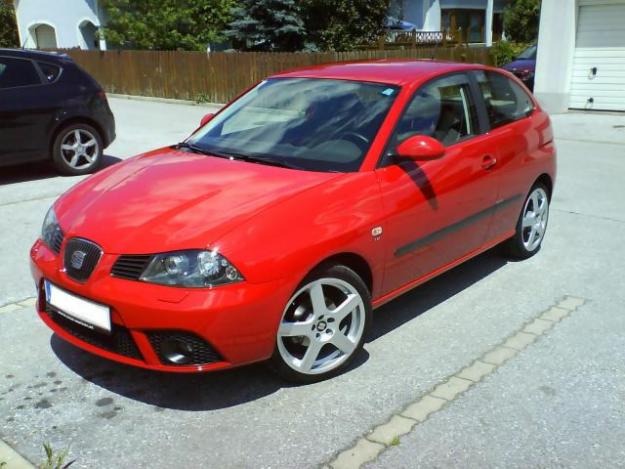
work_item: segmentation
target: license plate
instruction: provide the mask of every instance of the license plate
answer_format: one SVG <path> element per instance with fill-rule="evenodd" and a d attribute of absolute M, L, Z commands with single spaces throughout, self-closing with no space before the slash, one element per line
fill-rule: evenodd
<path fill-rule="evenodd" d="M 58 287 L 46 280 L 44 284 L 45 285 L 46 301 L 57 310 L 58 313 L 70 320 L 90 329 L 96 329 L 111 333 L 110 307 L 81 298 Z"/>

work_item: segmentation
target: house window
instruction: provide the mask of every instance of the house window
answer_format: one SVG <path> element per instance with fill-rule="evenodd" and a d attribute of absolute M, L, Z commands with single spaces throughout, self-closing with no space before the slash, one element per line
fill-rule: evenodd
<path fill-rule="evenodd" d="M 444 30 L 453 31 L 457 31 L 457 39 L 461 42 L 477 43 L 485 41 L 484 28 L 485 30 L 485 10 L 475 9 L 443 9 L 441 12 L 441 24 Z"/>

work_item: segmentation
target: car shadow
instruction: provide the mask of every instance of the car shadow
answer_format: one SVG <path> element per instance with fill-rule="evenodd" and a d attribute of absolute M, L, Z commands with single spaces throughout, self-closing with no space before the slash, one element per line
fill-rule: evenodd
<path fill-rule="evenodd" d="M 509 260 L 501 255 L 500 248 L 496 247 L 466 262 L 402 295 L 374 311 L 374 321 L 368 342 L 372 342 L 383 336 L 394 329 L 426 312 L 486 277 L 507 264 Z"/>
<path fill-rule="evenodd" d="M 0 168 L 0 186 L 23 182 L 47 179 L 61 176 L 55 169 L 50 162 L 46 161 L 36 162 L 7 167 Z M 118 163 L 123 160 L 117 157 L 104 154 L 100 170 Z"/>
<path fill-rule="evenodd" d="M 201 374 L 164 373 L 141 369 L 113 362 L 86 352 L 61 339 L 56 335 L 51 336 L 51 348 L 58 358 L 84 381 L 93 383 L 114 393 L 155 407 L 191 411 L 201 411 L 221 409 L 253 401 L 272 394 L 282 388 L 296 386 L 280 379 L 261 363 L 230 370 Z M 375 318 L 368 342 L 372 342 L 405 323 L 417 317 L 504 266 L 508 262 L 495 251 L 491 250 L 405 294 L 375 311 Z M 356 358 L 346 373 L 363 365 L 370 357 L 364 349 Z"/>
<path fill-rule="evenodd" d="M 52 350 L 63 363 L 86 382 L 90 382 L 121 396 L 163 409 L 172 409 L 190 411 L 201 411 L 223 409 L 259 399 L 272 394 L 283 388 L 298 386 L 280 379 L 262 363 L 229 370 L 197 374 L 167 373 L 141 369 L 110 361 L 84 351 L 52 334 L 50 341 Z M 346 373 L 368 361 L 369 355 L 364 351 L 355 358 Z"/>

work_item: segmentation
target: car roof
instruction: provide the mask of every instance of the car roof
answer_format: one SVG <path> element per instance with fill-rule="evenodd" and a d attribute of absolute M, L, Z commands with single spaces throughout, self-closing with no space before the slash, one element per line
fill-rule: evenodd
<path fill-rule="evenodd" d="M 434 76 L 459 71 L 481 69 L 492 69 L 484 65 L 430 60 L 392 59 L 381 59 L 379 60 L 333 63 L 311 67 L 296 69 L 273 75 L 269 78 L 317 78 L 338 79 L 373 82 L 397 85 L 402 85 Z"/>
<path fill-rule="evenodd" d="M 0 55 L 12 57 L 18 57 L 37 60 L 43 60 L 66 61 L 72 59 L 67 55 L 62 53 L 51 51 L 45 51 L 29 49 L 14 49 L 0 48 Z"/>

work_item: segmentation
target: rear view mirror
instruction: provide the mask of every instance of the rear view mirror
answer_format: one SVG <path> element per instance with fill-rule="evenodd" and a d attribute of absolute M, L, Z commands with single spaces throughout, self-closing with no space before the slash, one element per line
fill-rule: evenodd
<path fill-rule="evenodd" d="M 396 149 L 396 153 L 399 157 L 408 158 L 414 160 L 429 160 L 441 158 L 445 152 L 445 147 L 437 140 L 431 137 L 424 135 L 417 135 L 408 138 L 398 145 Z"/>

